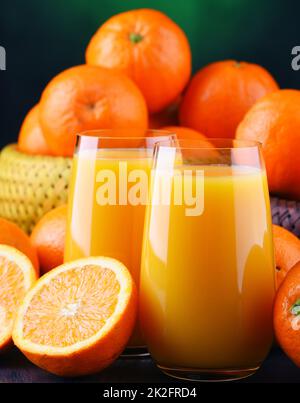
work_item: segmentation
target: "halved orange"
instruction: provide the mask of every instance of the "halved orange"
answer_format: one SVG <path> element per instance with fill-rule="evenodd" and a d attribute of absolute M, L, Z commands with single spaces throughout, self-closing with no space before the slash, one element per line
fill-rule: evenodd
<path fill-rule="evenodd" d="M 63 376 L 75 376 L 84 375 L 100 371 L 114 361 L 124 349 L 131 334 L 134 326 L 137 308 L 137 295 L 135 286 L 130 274 L 124 265 L 115 259 L 103 257 L 89 257 L 66 263 L 47 273 L 40 279 L 26 296 L 18 312 L 13 332 L 13 341 L 28 359 L 38 366 L 52 373 Z"/>
<path fill-rule="evenodd" d="M 12 331 L 17 309 L 24 297 L 26 293 L 31 287 L 37 278 L 36 272 L 29 258 L 13 247 L 1 244 L 0 247 L 0 352 L 11 344 Z"/>

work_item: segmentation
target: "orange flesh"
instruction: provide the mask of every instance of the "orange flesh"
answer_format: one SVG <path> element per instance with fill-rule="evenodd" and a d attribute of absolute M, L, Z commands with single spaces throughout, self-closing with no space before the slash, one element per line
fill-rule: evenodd
<path fill-rule="evenodd" d="M 23 336 L 32 342 L 43 345 L 50 345 L 54 347 L 66 347 L 89 338 L 99 331 L 114 312 L 117 303 L 120 290 L 120 285 L 114 272 L 110 269 L 93 265 L 87 265 L 82 267 L 68 270 L 53 278 L 38 291 L 31 301 L 24 318 Z"/>
<path fill-rule="evenodd" d="M 13 262 L 4 257 L 0 256 L 0 337 L 2 331 L 7 328 L 12 326 L 13 321 L 15 312 L 25 292 L 24 285 L 23 277 L 23 273 L 21 269 Z"/>

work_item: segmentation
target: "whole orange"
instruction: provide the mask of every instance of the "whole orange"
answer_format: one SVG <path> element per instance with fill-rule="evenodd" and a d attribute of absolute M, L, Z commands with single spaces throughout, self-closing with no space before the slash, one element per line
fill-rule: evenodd
<path fill-rule="evenodd" d="M 67 211 L 67 206 L 63 205 L 52 210 L 45 214 L 33 229 L 31 236 L 31 242 L 36 248 L 40 264 L 41 273 L 43 274 L 49 271 L 63 263 L 64 249 L 66 229 Z"/>
<path fill-rule="evenodd" d="M 196 140 L 203 141 L 211 146 L 211 144 L 208 140 L 206 136 L 196 130 L 185 127 L 179 126 L 166 126 L 162 128 L 162 130 L 166 130 L 172 133 L 176 134 L 176 135 L 179 140 Z"/>
<path fill-rule="evenodd" d="M 37 104 L 29 111 L 25 118 L 23 122 L 19 133 L 18 142 L 18 147 L 19 151 L 32 155 L 51 155 L 52 153 L 46 141 L 39 122 L 39 105 Z"/>
<path fill-rule="evenodd" d="M 213 159 L 217 163 L 219 159 L 219 153 L 217 149 L 209 139 L 204 135 L 196 130 L 185 127 L 179 126 L 166 126 L 161 129 L 166 130 L 171 133 L 176 134 L 177 139 L 179 140 L 178 145 L 180 148 L 181 154 L 181 158 L 183 158 L 187 164 L 200 163 L 200 161 L 204 164 L 208 163 L 212 163 Z"/>
<path fill-rule="evenodd" d="M 98 30 L 92 38 L 87 48 L 86 55 L 86 63 L 92 65 L 97 65 L 120 70 L 132 78 L 141 90 L 146 100 L 150 112 L 152 113 L 160 111 L 169 105 L 184 89 L 189 79 L 191 72 L 191 50 L 186 35 L 178 25 L 160 11 L 149 9 L 138 9 L 125 12 L 114 16 L 105 22 Z"/>
<path fill-rule="evenodd" d="M 40 123 L 47 142 L 53 153 L 59 156 L 72 156 L 76 140 L 76 134 L 86 130 L 117 128 L 137 128 L 146 129 L 148 125 L 148 116 L 146 104 L 142 94 L 135 84 L 127 77 L 120 73 L 107 69 L 95 66 L 81 65 L 65 70 L 50 81 L 43 92 L 40 102 Z"/>
<path fill-rule="evenodd" d="M 274 305 L 274 312 L 273 316 L 275 335 L 278 342 L 284 351 L 297 366 L 300 366 L 300 263 L 297 263 L 288 273 L 285 279 L 277 292 Z"/>
<path fill-rule="evenodd" d="M 259 65 L 231 60 L 227 60 L 210 64 L 198 71 L 191 81 L 184 96 L 180 109 L 180 124 L 184 126 L 188 126 L 206 134 L 209 137 L 234 138 L 236 129 L 245 114 L 256 101 L 263 96 L 278 89 L 278 85 L 268 71 Z"/>
<path fill-rule="evenodd" d="M 267 172 L 269 188 L 272 193 L 288 198 L 300 200 L 300 184 L 299 180 L 300 174 L 300 91 L 296 90 L 280 90 L 266 96 L 257 102 L 248 112 L 239 126 L 236 135 L 238 139 L 248 139 L 258 141 L 262 143 L 262 149 Z"/>
<path fill-rule="evenodd" d="M 284 279 L 289 270 L 298 262 L 300 261 L 300 240 L 294 234 L 282 227 L 273 224 L 273 235 L 275 255 L 276 269 L 276 284 L 278 288 Z"/>
<path fill-rule="evenodd" d="M 0 217 L 0 244 L 11 246 L 17 249 L 26 255 L 31 261 L 38 275 L 39 272 L 39 263 L 36 249 L 30 239 L 25 232 L 14 223 Z"/>

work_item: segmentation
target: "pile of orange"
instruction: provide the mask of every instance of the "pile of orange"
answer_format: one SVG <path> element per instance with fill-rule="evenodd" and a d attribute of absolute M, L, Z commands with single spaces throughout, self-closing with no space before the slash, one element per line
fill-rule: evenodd
<path fill-rule="evenodd" d="M 228 60 L 212 63 L 202 68 L 191 78 L 192 57 L 188 39 L 180 27 L 163 13 L 149 9 L 139 9 L 118 14 L 106 21 L 91 38 L 86 50 L 86 64 L 67 69 L 51 80 L 42 93 L 39 103 L 27 115 L 21 128 L 18 142 L 20 151 L 33 155 L 73 156 L 76 133 L 90 129 L 127 128 L 160 128 L 166 126 L 181 126 L 193 129 L 208 137 L 251 139 L 262 142 L 270 190 L 274 194 L 294 199 L 300 199 L 300 187 L 297 181 L 300 169 L 299 158 L 300 92 L 296 90 L 281 90 L 272 76 L 264 67 L 251 63 Z"/>
<path fill-rule="evenodd" d="M 208 137 L 251 139 L 261 142 L 271 193 L 293 199 L 300 200 L 300 188 L 298 184 L 300 145 L 299 137 L 300 119 L 300 90 L 280 90 L 272 75 L 261 66 L 251 63 L 228 60 L 212 63 L 200 69 L 190 80 L 192 60 L 188 39 L 180 27 L 163 13 L 149 9 L 139 9 L 118 14 L 106 21 L 91 38 L 86 50 L 86 64 L 67 69 L 51 80 L 41 95 L 40 102 L 27 114 L 20 131 L 18 144 L 20 151 L 33 155 L 73 156 L 76 133 L 90 129 L 115 128 L 159 128 L 167 126 L 181 126 L 193 129 Z"/>
<path fill-rule="evenodd" d="M 261 142 L 268 176 L 270 191 L 275 194 L 294 199 L 300 199 L 300 188 L 298 184 L 300 145 L 298 135 L 300 124 L 300 92 L 296 90 L 280 90 L 272 75 L 261 66 L 251 63 L 228 60 L 211 63 L 198 71 L 190 80 L 192 59 L 189 43 L 185 34 L 177 24 L 161 12 L 149 9 L 140 9 L 126 12 L 113 16 L 101 26 L 91 39 L 86 50 L 86 64 L 67 69 L 51 80 L 41 95 L 40 102 L 27 115 L 21 128 L 18 142 L 20 151 L 34 155 L 72 156 L 77 132 L 91 129 L 114 128 L 159 128 L 167 126 L 181 126 L 193 129 L 208 137 L 251 139 Z"/>
<path fill-rule="evenodd" d="M 86 64 L 68 69 L 59 74 L 50 81 L 41 95 L 39 104 L 29 112 L 20 131 L 19 142 L 19 149 L 30 154 L 46 154 L 64 156 L 72 156 L 76 133 L 91 129 L 137 127 L 143 129 L 148 127 L 157 129 L 167 126 L 181 126 L 193 129 L 208 137 L 234 137 L 236 128 L 252 105 L 263 96 L 278 90 L 278 85 L 269 72 L 262 67 L 254 64 L 230 60 L 213 63 L 203 68 L 191 79 L 192 56 L 188 39 L 180 27 L 162 12 L 150 9 L 138 9 L 115 15 L 105 22 L 92 37 L 86 49 Z"/>
<path fill-rule="evenodd" d="M 18 142 L 18 151 L 32 155 L 73 156 L 77 133 L 90 129 L 129 128 L 163 128 L 176 133 L 179 139 L 196 139 L 207 145 L 212 137 L 248 139 L 261 141 L 271 193 L 300 200 L 300 90 L 280 90 L 272 75 L 263 67 L 250 63 L 227 60 L 213 63 L 202 68 L 191 78 L 192 57 L 188 39 L 180 27 L 163 13 L 149 8 L 125 12 L 114 16 L 104 23 L 91 39 L 86 51 L 86 64 L 69 68 L 52 79 L 42 93 L 39 102 L 27 114 L 20 130 Z M 46 214 L 33 230 L 30 238 L 13 224 L 0 219 L 0 291 L 4 302 L 0 307 L 0 350 L 9 345 L 12 337 L 14 342 L 32 362 L 47 370 L 60 375 L 80 375 L 95 372 L 110 364 L 124 348 L 132 330 L 136 311 L 136 291 L 129 272 L 121 263 L 109 258 L 90 258 L 63 264 L 63 257 L 67 210 L 65 205 Z M 300 366 L 300 265 L 300 241 L 284 229 L 274 226 L 274 234 L 278 291 L 275 304 L 274 323 L 278 340 L 290 357 Z M 38 267 L 43 275 L 37 282 Z M 78 295 L 84 298 L 84 304 L 79 303 Z"/>

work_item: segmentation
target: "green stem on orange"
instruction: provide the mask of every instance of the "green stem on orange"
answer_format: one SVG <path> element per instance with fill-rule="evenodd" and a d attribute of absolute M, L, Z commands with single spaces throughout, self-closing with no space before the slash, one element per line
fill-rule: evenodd
<path fill-rule="evenodd" d="M 291 309 L 291 313 L 295 315 L 299 315 L 300 313 L 300 299 L 299 299 L 292 305 Z"/>
<path fill-rule="evenodd" d="M 129 38 L 132 43 L 136 44 L 142 41 L 143 40 L 143 36 L 142 35 L 138 33 L 133 33 L 133 32 L 129 34 Z"/>

